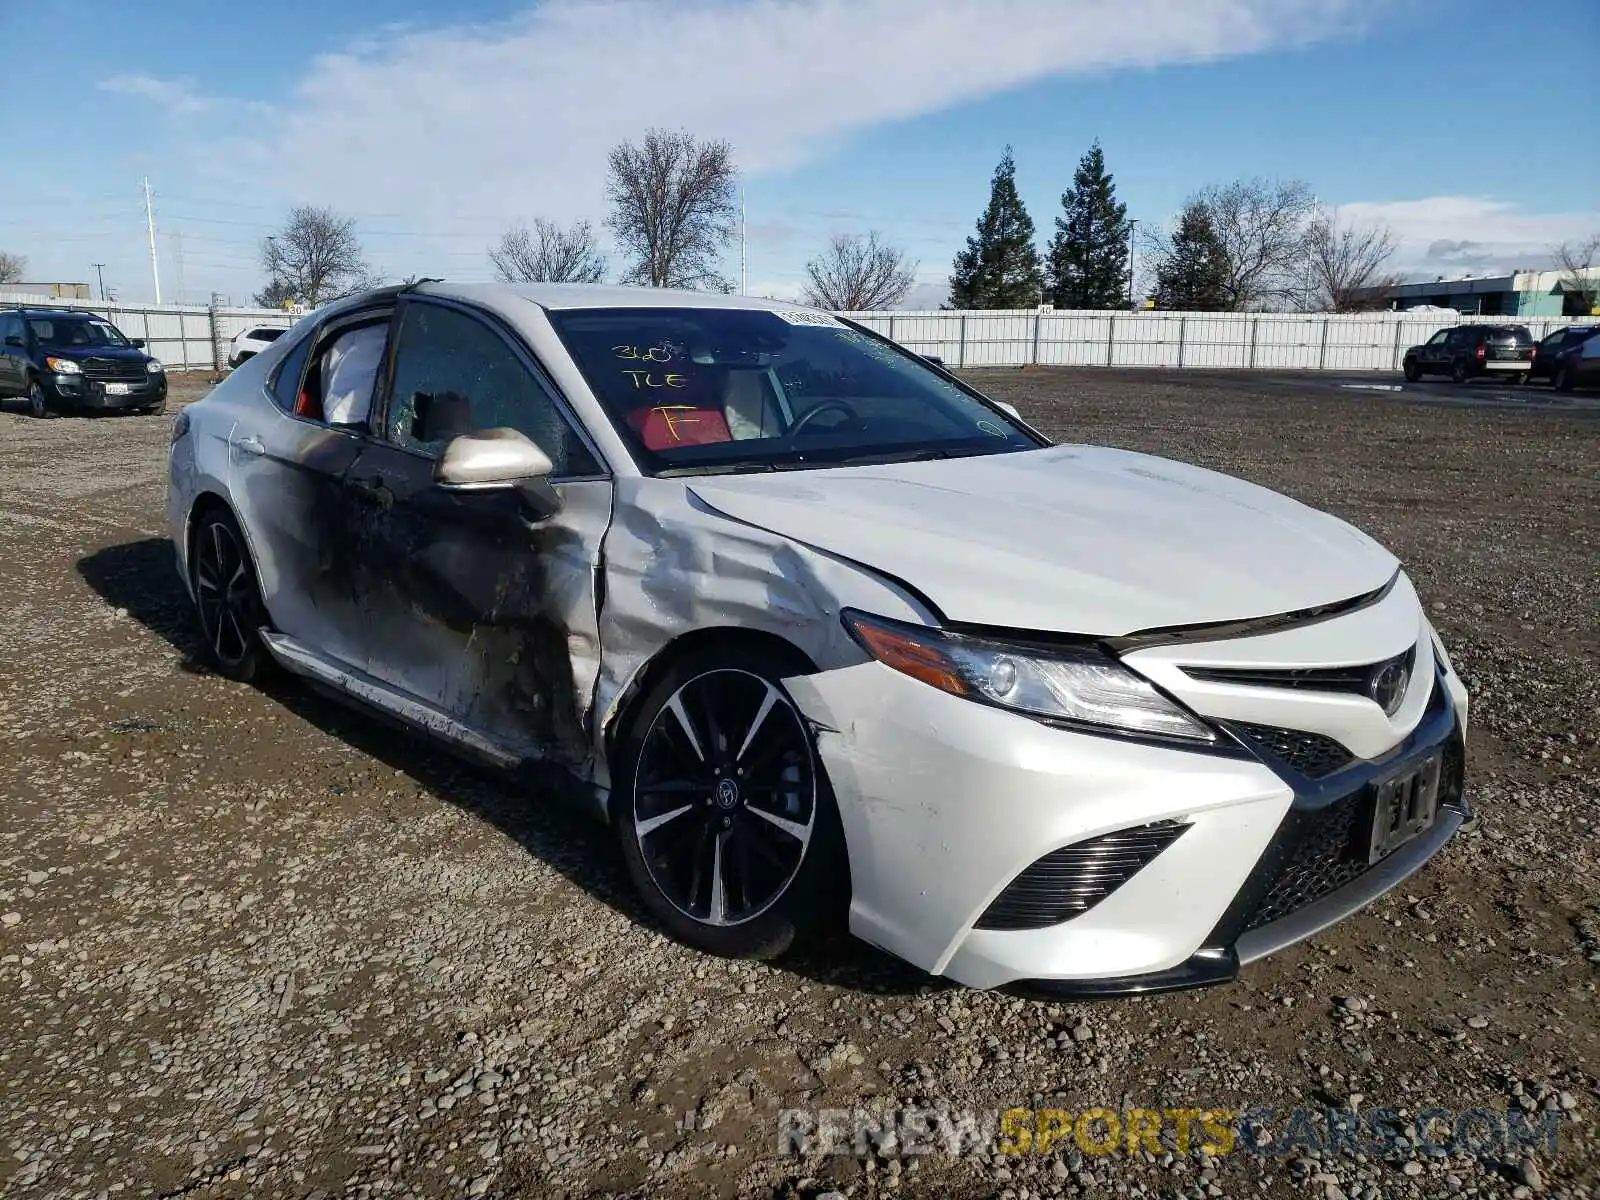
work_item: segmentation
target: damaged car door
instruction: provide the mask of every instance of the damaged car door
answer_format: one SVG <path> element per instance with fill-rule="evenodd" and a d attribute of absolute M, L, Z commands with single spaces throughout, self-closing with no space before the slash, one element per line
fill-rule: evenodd
<path fill-rule="evenodd" d="M 360 599 L 366 624 L 366 672 L 446 719 L 440 729 L 493 746 L 503 761 L 550 760 L 584 771 L 587 766 L 587 725 L 598 667 L 596 569 L 611 507 L 612 484 L 596 453 L 525 346 L 509 331 L 460 303 L 408 297 L 395 323 L 388 367 L 373 435 L 345 476 L 349 497 L 362 521 Z M 453 439 L 491 429 L 500 437 L 522 435 L 543 451 L 552 467 L 548 478 L 468 483 L 440 480 L 439 461 Z"/>

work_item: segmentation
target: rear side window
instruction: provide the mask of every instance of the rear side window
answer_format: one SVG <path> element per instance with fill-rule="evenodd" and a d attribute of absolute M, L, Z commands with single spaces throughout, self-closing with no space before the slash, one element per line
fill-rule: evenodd
<path fill-rule="evenodd" d="M 272 393 L 279 406 L 287 412 L 294 412 L 299 387 L 308 353 L 314 338 L 308 335 L 301 338 L 298 344 L 293 347 L 278 368 L 272 384 Z"/>
<path fill-rule="evenodd" d="M 287 330 L 277 327 L 262 327 L 253 331 L 250 336 L 257 340 L 268 342 L 273 342 L 283 335 Z"/>

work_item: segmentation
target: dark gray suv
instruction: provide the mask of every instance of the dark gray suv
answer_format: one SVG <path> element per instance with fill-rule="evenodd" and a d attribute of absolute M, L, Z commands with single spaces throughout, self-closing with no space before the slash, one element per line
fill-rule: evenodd
<path fill-rule="evenodd" d="M 26 396 L 31 414 L 41 418 L 66 409 L 162 412 L 167 398 L 167 380 L 162 364 L 144 351 L 141 339 L 128 339 L 105 318 L 94 312 L 30 308 L 0 310 L 0 397 Z"/>
<path fill-rule="evenodd" d="M 1494 376 L 1514 385 L 1525 382 L 1533 366 L 1534 344 L 1529 330 L 1523 325 L 1477 325 L 1473 324 L 1441 330 L 1425 343 L 1408 348 L 1403 361 L 1405 379 L 1414 382 L 1427 374 L 1445 374 L 1459 384 L 1481 376 Z"/>

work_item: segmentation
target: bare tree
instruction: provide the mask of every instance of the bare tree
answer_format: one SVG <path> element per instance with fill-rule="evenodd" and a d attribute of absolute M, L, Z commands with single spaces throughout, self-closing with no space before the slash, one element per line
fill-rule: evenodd
<path fill-rule="evenodd" d="M 624 141 L 609 152 L 607 194 L 612 209 L 606 223 L 629 258 L 623 280 L 658 287 L 701 287 L 726 291 L 731 287 L 719 270 L 720 253 L 733 236 L 736 213 L 735 175 L 730 144 L 724 141 L 699 142 L 690 133 L 649 129 L 640 145 Z"/>
<path fill-rule="evenodd" d="M 26 270 L 27 260 L 25 256 L 8 252 L 0 251 L 0 283 L 16 283 L 21 281 Z"/>
<path fill-rule="evenodd" d="M 531 232 L 526 225 L 517 225 L 504 233 L 496 247 L 490 249 L 488 254 L 498 279 L 506 283 L 550 282 L 564 283 L 599 283 L 604 277 L 607 262 L 598 249 L 593 228 L 588 221 L 580 221 L 567 230 L 544 218 L 536 218 Z"/>
<path fill-rule="evenodd" d="M 1306 251 L 1309 262 L 1311 301 L 1324 311 L 1349 312 L 1387 307 L 1401 278 L 1383 270 L 1397 248 L 1395 236 L 1389 226 L 1379 223 L 1359 226 L 1339 224 L 1336 212 L 1319 212 L 1308 226 L 1305 237 Z"/>
<path fill-rule="evenodd" d="M 865 235 L 834 235 L 824 253 L 806 264 L 808 280 L 803 292 L 804 302 L 815 307 L 838 311 L 860 311 L 893 308 L 902 302 L 914 282 L 917 264 L 907 262 L 903 251 L 882 241 L 877 230 Z"/>
<path fill-rule="evenodd" d="M 1563 290 L 1578 296 L 1583 307 L 1583 315 L 1600 311 L 1600 261 L 1600 231 L 1576 242 L 1565 242 L 1551 249 L 1552 257 L 1556 269 L 1561 273 L 1560 284 Z"/>
<path fill-rule="evenodd" d="M 260 251 L 269 282 L 256 299 L 259 304 L 277 306 L 289 300 L 313 307 L 355 293 L 373 284 L 374 274 L 364 261 L 353 218 L 339 217 L 332 209 L 302 205 L 292 210 L 282 232 L 264 239 Z"/>
<path fill-rule="evenodd" d="M 1270 181 L 1258 178 L 1209 187 L 1191 199 L 1204 207 L 1223 259 L 1223 296 L 1228 309 L 1238 311 L 1268 303 L 1283 302 L 1305 288 L 1306 227 L 1316 205 L 1308 184 L 1298 181 Z"/>

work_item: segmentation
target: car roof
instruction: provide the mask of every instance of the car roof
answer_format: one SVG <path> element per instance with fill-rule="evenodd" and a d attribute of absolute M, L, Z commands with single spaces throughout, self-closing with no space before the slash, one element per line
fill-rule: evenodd
<path fill-rule="evenodd" d="M 456 299 L 496 308 L 511 308 L 521 303 L 531 303 L 547 310 L 568 310 L 602 308 L 696 308 L 768 311 L 791 311 L 809 309 L 802 303 L 714 292 L 635 286 L 537 283 L 527 284 L 467 283 L 455 284 L 436 281 L 419 284 L 411 291 Z"/>
<path fill-rule="evenodd" d="M 19 307 L 15 311 L 22 315 L 30 317 L 67 318 L 91 318 L 105 320 L 100 314 L 78 310 Z"/>

